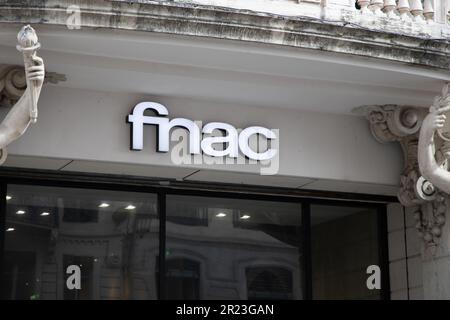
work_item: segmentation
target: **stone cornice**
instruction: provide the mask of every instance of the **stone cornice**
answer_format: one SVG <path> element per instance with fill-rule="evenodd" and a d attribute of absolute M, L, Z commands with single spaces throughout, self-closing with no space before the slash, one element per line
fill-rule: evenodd
<path fill-rule="evenodd" d="M 304 17 L 288 17 L 242 10 L 163 1 L 148 1 L 144 3 L 113 0 L 92 0 L 88 1 L 72 0 L 51 1 L 47 0 L 8 0 L 0 3 L 0 23 L 39 24 L 65 26 L 68 18 L 67 8 L 72 5 L 79 5 L 82 15 L 81 28 L 101 28 L 142 31 L 190 36 L 208 37 L 293 47 L 354 55 L 448 70 L 450 66 L 450 41 L 369 30 L 344 22 L 330 22 Z"/>

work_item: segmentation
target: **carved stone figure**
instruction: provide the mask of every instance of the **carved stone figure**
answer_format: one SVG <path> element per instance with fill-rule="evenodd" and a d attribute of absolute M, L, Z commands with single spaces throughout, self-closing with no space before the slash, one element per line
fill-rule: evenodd
<path fill-rule="evenodd" d="M 400 178 L 400 186 L 397 196 L 402 205 L 409 208 L 414 217 L 419 236 L 425 245 L 424 249 L 433 256 L 441 239 L 442 229 L 446 220 L 445 214 L 447 209 L 444 192 L 446 191 L 434 184 L 429 175 L 423 175 L 423 170 L 419 169 L 419 163 L 420 149 L 425 149 L 419 145 L 420 128 L 424 129 L 429 127 L 431 116 L 428 116 L 425 124 L 422 123 L 427 115 L 426 109 L 408 106 L 389 105 L 365 107 L 370 124 L 371 131 L 376 139 L 381 142 L 397 142 L 401 145 L 404 156 L 404 168 Z M 447 167 L 447 160 L 450 156 L 450 141 L 444 141 L 439 133 L 429 146 L 433 151 L 433 158 L 428 161 L 434 161 L 435 165 L 445 171 Z M 438 104 L 444 100 L 439 97 L 435 101 L 435 106 L 432 110 L 439 109 Z M 434 136 L 434 129 L 432 133 L 427 133 Z"/>
<path fill-rule="evenodd" d="M 23 53 L 25 69 L 26 88 L 18 100 L 12 107 L 0 125 L 0 164 L 4 163 L 7 155 L 6 148 L 9 144 L 23 135 L 31 123 L 35 123 L 37 119 L 37 104 L 45 76 L 45 70 L 43 60 L 36 55 L 36 51 L 40 46 L 37 36 L 33 28 L 29 26 L 25 26 L 20 31 L 18 35 L 18 44 L 17 49 Z M 4 78 L 0 78 L 0 91 L 6 91 L 6 99 L 12 104 L 20 91 L 14 86 L 14 82 L 20 81 L 20 77 L 17 73 L 17 69 L 11 69 L 6 74 Z"/>
<path fill-rule="evenodd" d="M 450 157 L 450 140 L 447 136 L 449 128 L 445 128 L 447 116 L 446 114 L 450 109 L 450 96 L 448 93 L 448 85 L 445 85 L 441 97 L 437 97 L 432 105 L 428 114 L 423 120 L 419 136 L 418 147 L 418 162 L 420 172 L 426 180 L 430 190 L 435 191 L 439 196 L 431 203 L 432 207 L 418 209 L 416 219 L 417 223 L 416 227 L 419 231 L 419 236 L 421 236 L 428 247 L 438 246 L 441 236 L 443 227 L 446 221 L 446 213 L 447 207 L 445 199 L 445 194 L 450 195 L 450 173 L 448 170 L 448 164 Z M 433 249 L 433 256 L 435 250 Z"/>
<path fill-rule="evenodd" d="M 450 96 L 445 90 L 443 96 L 435 101 L 435 104 L 430 109 L 430 113 L 425 117 L 420 131 L 418 151 L 418 157 L 419 167 L 422 174 L 425 177 L 436 187 L 445 193 L 450 194 L 450 173 L 445 166 L 445 168 L 436 160 L 435 153 L 438 145 L 435 141 L 435 134 L 440 129 L 444 128 L 447 116 L 444 114 L 450 110 Z M 450 158 L 450 152 L 448 147 L 449 143 L 446 141 L 441 144 L 441 152 L 447 160 Z"/>

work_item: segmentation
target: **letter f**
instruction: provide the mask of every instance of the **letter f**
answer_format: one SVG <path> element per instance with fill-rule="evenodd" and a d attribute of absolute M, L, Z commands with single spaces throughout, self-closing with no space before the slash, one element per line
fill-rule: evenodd
<path fill-rule="evenodd" d="M 152 102 L 141 102 L 134 107 L 132 113 L 127 118 L 127 122 L 132 123 L 131 130 L 131 150 L 143 150 L 143 125 L 145 124 L 160 125 L 169 122 L 167 118 L 144 116 L 145 110 L 150 109 L 154 110 L 159 116 L 168 116 L 168 111 L 166 107 L 158 103 Z"/>

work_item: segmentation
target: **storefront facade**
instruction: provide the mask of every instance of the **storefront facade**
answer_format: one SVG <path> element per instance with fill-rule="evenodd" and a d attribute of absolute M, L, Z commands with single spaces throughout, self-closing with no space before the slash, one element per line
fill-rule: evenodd
<path fill-rule="evenodd" d="M 130 184 L 131 180 L 113 181 L 104 176 L 101 184 L 98 176 L 74 175 L 49 178 L 48 174 L 39 173 L 45 180 L 38 180 L 36 173 L 29 172 L 27 178 L 5 178 L 4 209 L 6 213 L 4 242 L 2 295 L 6 299 L 276 299 L 373 299 L 388 298 L 389 290 L 368 290 L 366 266 L 383 264 L 386 271 L 387 252 L 386 206 L 381 203 L 342 201 L 309 198 L 302 196 L 265 194 L 276 190 L 268 188 L 256 189 L 226 190 L 225 186 L 201 183 L 162 187 L 150 181 L 142 181 L 142 185 Z M 80 265 L 83 272 L 80 291 L 70 291 L 65 287 L 69 275 L 64 272 L 70 264 Z M 383 274 L 384 286 L 389 286 L 387 275 Z M 11 177 L 18 174 L 10 171 Z"/>
<path fill-rule="evenodd" d="M 401 175 L 406 176 L 400 144 L 380 144 L 379 122 L 372 120 L 380 108 L 388 114 L 394 105 L 400 110 L 417 110 L 430 104 L 448 76 L 447 46 L 439 40 L 422 41 L 445 33 L 445 8 L 436 4 L 432 24 L 418 25 L 411 21 L 401 27 L 408 35 L 387 32 L 391 22 L 370 28 L 334 22 L 337 18 L 356 24 L 361 14 L 354 1 L 334 1 L 323 18 L 320 4 L 284 1 L 275 6 L 240 8 L 237 2 L 224 10 L 219 3 L 133 3 L 101 0 L 89 2 L 35 2 L 24 5 L 14 1 L 0 5 L 0 57 L 2 82 L 13 84 L 19 93 L 23 86 L 14 72 L 21 69 L 21 57 L 15 49 L 15 36 L 21 24 L 32 23 L 39 35 L 48 78 L 39 101 L 39 120 L 19 139 L 8 147 L 8 157 L 0 170 L 0 189 L 2 298 L 12 299 L 424 299 L 421 247 L 410 212 L 397 201 L 407 198 Z M 2 117 L 18 97 L 8 86 L 1 87 Z M 81 289 L 73 290 L 67 287 L 71 264 L 81 267 Z M 379 288 L 369 288 L 370 266 L 380 268 Z M 228 133 L 215 149 L 207 139 L 219 132 Z M 384 141 L 403 141 L 389 137 Z"/>

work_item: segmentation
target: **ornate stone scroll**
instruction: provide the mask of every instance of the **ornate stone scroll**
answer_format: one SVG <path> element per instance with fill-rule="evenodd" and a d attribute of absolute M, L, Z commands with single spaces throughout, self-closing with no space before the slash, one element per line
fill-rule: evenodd
<path fill-rule="evenodd" d="M 418 134 L 423 119 L 427 112 L 421 108 L 408 106 L 386 105 L 380 105 L 378 106 L 369 106 L 365 107 L 367 119 L 369 120 L 371 132 L 378 141 L 382 143 L 391 142 L 399 142 L 402 148 L 404 156 L 404 167 L 400 179 L 400 188 L 398 194 L 399 201 L 405 206 L 409 207 L 419 205 L 426 201 L 421 194 L 420 190 L 424 189 L 429 198 L 434 192 L 428 188 L 425 183 L 416 189 L 420 176 L 417 159 L 417 152 Z"/>
<path fill-rule="evenodd" d="M 413 212 L 419 237 L 423 240 L 427 248 L 431 247 L 435 248 L 439 242 L 442 232 L 442 228 L 445 223 L 446 202 L 441 190 L 437 189 L 433 183 L 423 176 L 419 169 L 418 156 L 418 150 L 419 132 L 423 121 L 427 113 L 427 109 L 408 106 L 386 105 L 366 106 L 366 115 L 370 123 L 370 128 L 372 133 L 377 140 L 382 143 L 391 142 L 397 142 L 401 145 L 404 156 L 404 165 L 402 173 L 400 177 L 400 187 L 397 195 L 400 203 L 406 207 L 411 207 Z M 444 166 L 448 165 L 441 149 L 443 142 L 441 138 L 436 138 L 436 160 L 439 165 Z"/>
<path fill-rule="evenodd" d="M 447 204 L 446 200 L 450 189 L 450 173 L 448 169 L 448 160 L 450 156 L 450 141 L 444 141 L 437 132 L 440 127 L 444 127 L 444 117 L 439 118 L 440 114 L 446 112 L 450 115 L 450 96 L 447 90 L 443 90 L 442 96 L 436 98 L 430 112 L 425 108 L 421 108 L 406 106 L 389 105 L 369 106 L 365 107 L 366 115 L 370 123 L 370 128 L 375 138 L 380 142 L 397 142 L 401 145 L 404 156 L 404 167 L 400 179 L 400 186 L 397 196 L 402 205 L 412 208 L 418 234 L 425 245 L 425 250 L 429 249 L 433 256 L 440 241 L 446 220 Z M 425 163 L 423 159 L 428 159 Z"/>
<path fill-rule="evenodd" d="M 25 92 L 26 88 L 25 71 L 23 66 L 0 65 L 0 107 L 12 107 L 19 99 Z M 46 72 L 44 82 L 44 84 L 49 83 L 56 84 L 62 81 L 66 81 L 65 75 L 53 72 Z"/>

